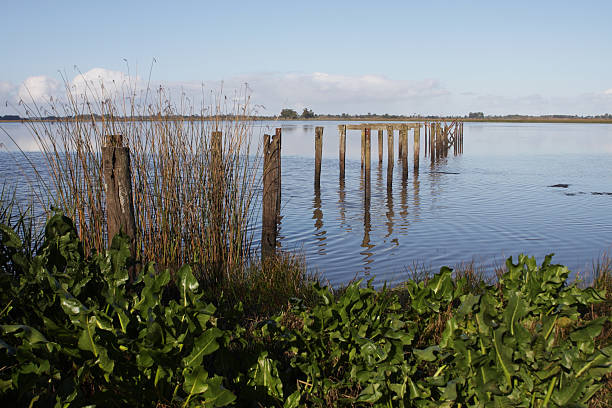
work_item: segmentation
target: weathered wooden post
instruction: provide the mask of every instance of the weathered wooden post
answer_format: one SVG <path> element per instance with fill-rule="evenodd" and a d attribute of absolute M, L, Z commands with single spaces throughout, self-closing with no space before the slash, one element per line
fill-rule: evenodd
<path fill-rule="evenodd" d="M 362 127 L 361 132 L 361 168 L 365 167 L 364 166 L 365 154 L 365 135 L 366 131 L 365 127 Z"/>
<path fill-rule="evenodd" d="M 428 133 L 427 129 L 428 127 L 427 122 L 424 122 L 424 157 L 427 157 L 428 149 L 428 143 L 427 139 L 428 137 Z"/>
<path fill-rule="evenodd" d="M 271 140 L 270 135 L 264 135 L 264 149 L 263 182 L 262 213 L 262 236 L 261 243 L 262 259 L 275 254 L 277 237 L 277 225 L 280 206 L 280 188 L 281 184 L 280 161 L 281 136 L 278 128 L 276 133 Z"/>
<path fill-rule="evenodd" d="M 401 158 L 402 170 L 403 178 L 407 178 L 408 170 L 408 159 L 407 150 L 408 152 L 407 143 L 407 135 L 408 131 L 406 126 L 404 124 L 400 130 L 400 138 L 402 145 Z"/>
<path fill-rule="evenodd" d="M 364 151 L 365 169 L 366 175 L 366 179 L 369 179 L 371 162 L 371 129 L 369 128 L 365 128 L 364 131 L 365 136 Z"/>
<path fill-rule="evenodd" d="M 382 129 L 378 129 L 378 150 L 379 160 L 379 164 L 383 162 L 383 131 Z"/>
<path fill-rule="evenodd" d="M 314 179 L 315 186 L 320 186 L 321 161 L 322 157 L 322 147 L 323 127 L 316 127 L 315 130 L 315 181 Z"/>
<path fill-rule="evenodd" d="M 419 168 L 420 144 L 420 125 L 419 125 L 413 129 L 414 133 L 413 157 L 413 164 L 414 172 L 418 174 Z"/>
<path fill-rule="evenodd" d="M 339 125 L 340 140 L 339 141 L 339 173 L 340 173 L 339 177 L 344 180 L 345 174 L 345 162 L 346 140 L 346 125 Z"/>
<path fill-rule="evenodd" d="M 134 212 L 132 182 L 131 172 L 130 153 L 129 148 L 123 146 L 123 135 L 107 135 L 102 150 L 102 159 L 106 198 L 107 234 L 107 238 L 108 246 L 110 247 L 113 237 L 121 231 L 129 237 L 131 253 L 134 258 L 137 258 L 135 236 L 136 238 L 136 226 Z"/>
<path fill-rule="evenodd" d="M 403 130 L 401 126 L 400 126 L 398 134 L 398 158 L 400 161 L 403 157 L 404 148 L 403 143 Z"/>
<path fill-rule="evenodd" d="M 394 166 L 394 131 L 393 126 L 387 126 L 388 149 L 388 168 L 392 169 Z"/>
<path fill-rule="evenodd" d="M 275 131 L 276 141 L 276 145 L 274 151 L 276 156 L 275 158 L 276 162 L 277 176 L 277 184 L 276 188 L 277 204 L 276 208 L 277 218 L 277 225 L 278 223 L 278 217 L 280 216 L 281 200 L 282 185 L 281 168 L 281 152 L 282 140 L 281 136 L 282 132 L 282 128 L 276 128 Z"/>

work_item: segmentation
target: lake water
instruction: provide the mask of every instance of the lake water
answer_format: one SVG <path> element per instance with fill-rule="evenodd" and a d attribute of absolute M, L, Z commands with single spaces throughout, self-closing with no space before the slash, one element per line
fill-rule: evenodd
<path fill-rule="evenodd" d="M 360 163 L 360 131 L 347 131 L 346 175 L 343 184 L 339 179 L 337 122 L 292 122 L 258 122 L 255 131 L 256 137 L 282 127 L 282 218 L 280 228 L 280 246 L 304 254 L 309 268 L 317 271 L 332 284 L 340 284 L 357 277 L 375 277 L 377 283 L 404 281 L 415 265 L 432 270 L 472 261 L 490 271 L 509 257 L 524 253 L 537 256 L 539 263 L 547 253 L 555 253 L 554 262 L 564 264 L 576 272 L 587 271 L 603 252 L 612 250 L 612 124 L 529 124 L 465 123 L 464 128 L 464 154 L 456 156 L 450 155 L 435 164 L 423 156 L 424 146 L 421 140 L 420 172 L 416 176 L 412 169 L 412 135 L 409 133 L 409 174 L 404 180 L 399 162 L 395 164 L 391 190 L 387 187 L 386 138 L 382 165 L 378 165 L 377 132 L 372 132 L 371 200 L 366 200 Z M 320 191 L 314 189 L 314 126 L 324 126 L 323 158 Z M 12 161 L 0 154 L 0 181 L 23 182 Z M 30 151 L 36 148 L 21 124 L 0 124 Z M 568 184 L 567 188 L 549 187 L 556 184 Z M 5 136 L 0 135 L 0 141 L 8 145 Z"/>

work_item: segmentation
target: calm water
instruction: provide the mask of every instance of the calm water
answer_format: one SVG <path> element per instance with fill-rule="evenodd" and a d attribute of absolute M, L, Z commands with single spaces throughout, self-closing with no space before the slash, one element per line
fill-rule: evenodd
<path fill-rule="evenodd" d="M 464 154 L 451 156 L 431 166 L 429 158 L 421 157 L 421 167 L 418 176 L 412 172 L 412 136 L 409 134 L 409 175 L 404 181 L 399 163 L 395 163 L 392 189 L 387 188 L 386 137 L 385 133 L 384 162 L 379 166 L 375 131 L 372 138 L 371 198 L 366 201 L 360 166 L 360 132 L 348 131 L 345 184 L 339 182 L 337 122 L 275 122 L 258 125 L 256 135 L 283 127 L 281 247 L 304 253 L 310 269 L 318 271 L 334 285 L 358 277 L 375 277 L 377 282 L 396 282 L 406 278 L 406 272 L 416 264 L 431 269 L 473 261 L 489 269 L 508 257 L 523 253 L 534 255 L 540 260 L 548 253 L 555 252 L 554 261 L 568 265 L 573 271 L 585 271 L 603 252 L 612 250 L 612 126 L 595 124 L 464 124 Z M 323 162 L 320 191 L 314 189 L 314 126 L 324 126 Z M 13 161 L 0 154 L 0 181 L 25 183 Z M 22 126 L 0 124 L 29 150 L 36 150 Z M 556 184 L 569 184 L 567 188 L 548 187 Z M 1 134 L 0 141 L 8 144 Z"/>

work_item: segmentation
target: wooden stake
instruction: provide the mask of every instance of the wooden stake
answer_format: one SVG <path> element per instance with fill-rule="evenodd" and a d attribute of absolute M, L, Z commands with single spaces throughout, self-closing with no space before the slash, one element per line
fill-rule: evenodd
<path fill-rule="evenodd" d="M 394 165 L 394 131 L 393 126 L 388 126 L 387 128 L 388 142 L 387 144 L 388 148 L 387 147 L 388 153 L 388 168 L 393 169 Z"/>
<path fill-rule="evenodd" d="M 269 135 L 264 135 L 264 150 L 263 186 L 262 209 L 262 238 L 261 243 L 262 259 L 275 254 L 277 237 L 277 225 L 280 206 L 280 149 L 281 145 L 280 140 L 280 132 L 278 132 L 271 140 Z"/>
<path fill-rule="evenodd" d="M 361 168 L 365 167 L 364 166 L 365 154 L 365 134 L 366 130 L 367 129 L 363 128 L 361 130 Z"/>
<path fill-rule="evenodd" d="M 378 147 L 379 163 L 382 163 L 383 161 L 383 131 L 384 130 L 380 129 L 378 131 Z"/>
<path fill-rule="evenodd" d="M 419 168 L 420 144 L 420 127 L 416 127 L 418 128 L 414 128 L 414 135 L 413 156 L 413 160 L 414 166 L 413 164 L 414 172 L 418 174 Z"/>
<path fill-rule="evenodd" d="M 322 147 L 323 127 L 316 127 L 315 130 L 315 181 L 314 179 L 315 186 L 320 186 L 321 161 L 322 157 Z"/>
<path fill-rule="evenodd" d="M 120 232 L 125 233 L 129 238 L 132 257 L 137 258 L 135 241 L 136 231 L 136 226 L 134 214 L 133 196 L 131 170 L 130 155 L 129 147 L 123 147 L 123 139 L 122 135 L 108 135 L 102 148 L 102 158 L 106 197 L 107 234 L 108 246 L 110 247 L 113 237 Z"/>
<path fill-rule="evenodd" d="M 346 140 L 346 125 L 339 125 L 340 140 L 339 141 L 339 168 L 340 178 L 344 180 L 345 174 L 345 162 Z"/>
<path fill-rule="evenodd" d="M 365 135 L 364 152 L 365 168 L 366 174 L 369 178 L 371 162 L 371 132 L 370 128 L 367 128 L 363 130 Z"/>

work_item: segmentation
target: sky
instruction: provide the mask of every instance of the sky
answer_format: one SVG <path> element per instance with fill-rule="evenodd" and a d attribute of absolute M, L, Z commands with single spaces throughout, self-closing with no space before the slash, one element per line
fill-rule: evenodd
<path fill-rule="evenodd" d="M 282 108 L 311 109 L 316 113 L 372 113 L 440 115 L 462 115 L 479 111 L 489 115 L 520 114 L 561 114 L 594 115 L 612 112 L 612 1 L 469 1 L 281 1 L 104 1 L 5 1 L 0 16 L 0 114 L 24 114 L 25 106 L 43 106 L 51 100 L 67 100 L 66 89 L 81 93 L 88 85 L 123 84 L 138 90 L 162 87 L 177 101 L 185 94 L 190 102 L 211 94 L 241 95 L 246 92 L 256 113 L 275 116 Z"/>

